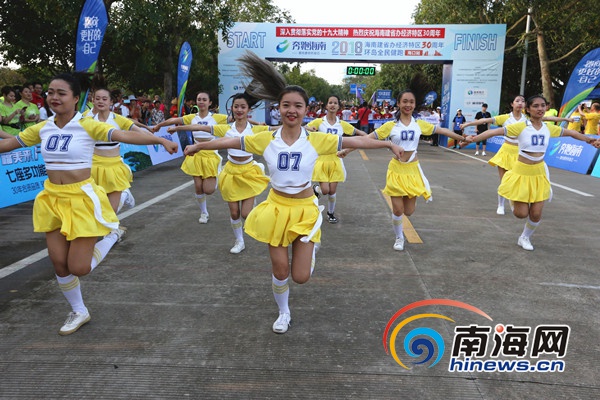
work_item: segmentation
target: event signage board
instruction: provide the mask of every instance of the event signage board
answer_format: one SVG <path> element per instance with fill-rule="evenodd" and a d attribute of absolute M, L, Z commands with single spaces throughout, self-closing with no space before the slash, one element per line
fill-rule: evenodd
<path fill-rule="evenodd" d="M 488 103 L 490 112 L 499 108 L 506 30 L 505 24 L 458 25 L 361 26 L 335 25 L 313 25 L 237 22 L 225 34 L 219 34 L 219 63 L 220 83 L 223 90 L 219 97 L 219 104 L 224 107 L 229 96 L 244 90 L 247 80 L 241 73 L 237 59 L 247 51 L 252 51 L 262 58 L 273 61 L 306 62 L 383 63 L 434 63 L 452 65 L 451 74 L 448 78 L 452 88 L 451 94 L 445 107 L 446 111 L 462 108 L 465 114 L 474 116 L 484 102 Z M 265 112 L 263 108 L 262 115 L 256 112 L 256 117 L 259 121 Z M 450 119 L 454 116 L 447 114 Z"/>

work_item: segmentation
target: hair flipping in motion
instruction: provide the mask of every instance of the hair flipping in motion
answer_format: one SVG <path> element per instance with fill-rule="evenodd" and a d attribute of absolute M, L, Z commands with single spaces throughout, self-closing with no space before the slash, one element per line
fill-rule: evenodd
<path fill-rule="evenodd" d="M 284 76 L 268 61 L 261 58 L 252 52 L 248 51 L 238 59 L 241 65 L 240 69 L 244 75 L 251 79 L 250 83 L 246 87 L 245 93 L 258 101 L 263 100 L 268 100 L 273 102 L 280 101 L 283 95 L 292 92 L 301 94 L 304 99 L 306 104 L 308 104 L 308 96 L 302 87 L 294 85 L 288 85 Z"/>

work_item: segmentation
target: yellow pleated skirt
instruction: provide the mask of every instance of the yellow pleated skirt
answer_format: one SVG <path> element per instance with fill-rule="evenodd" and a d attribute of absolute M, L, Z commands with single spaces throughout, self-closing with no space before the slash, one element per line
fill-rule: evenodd
<path fill-rule="evenodd" d="M 418 161 L 414 161 L 407 163 L 403 163 L 393 158 L 389 163 L 386 178 L 386 185 L 383 192 L 391 197 L 403 197 L 405 196 L 410 198 L 415 197 L 422 196 L 427 200 L 431 199 L 432 193 L 429 183 L 423 173 Z"/>
<path fill-rule="evenodd" d="M 264 173 L 264 167 L 255 161 L 244 164 L 235 164 L 228 160 L 218 177 L 218 185 L 223 199 L 228 202 L 234 202 L 243 200 L 257 196 L 265 190 L 271 180 Z"/>
<path fill-rule="evenodd" d="M 204 179 L 218 176 L 221 169 L 222 158 L 216 151 L 210 150 L 203 150 L 191 156 L 186 156 L 181 166 L 181 170 L 188 175 L 200 177 Z"/>
<path fill-rule="evenodd" d="M 93 179 L 89 178 L 87 180 L 71 184 L 57 185 L 45 180 L 44 188 L 36 197 L 33 210 L 33 223 L 35 232 L 50 232 L 58 229 L 69 241 L 81 237 L 96 237 L 103 236 L 119 226 L 119 221 L 110 204 L 104 188 L 96 184 Z"/>
<path fill-rule="evenodd" d="M 510 200 L 527 203 L 532 203 L 545 201 L 551 198 L 551 187 L 548 175 L 546 164 L 543 162 L 531 165 L 517 161 L 512 169 L 505 174 L 498 189 L 498 194 Z"/>
<path fill-rule="evenodd" d="M 512 145 L 503 143 L 498 151 L 488 162 L 488 164 L 502 168 L 508 171 L 513 168 L 518 159 L 518 155 L 519 149 L 517 145 Z"/>
<path fill-rule="evenodd" d="M 133 180 L 133 175 L 130 168 L 123 160 L 120 156 L 114 157 L 107 157 L 94 154 L 92 163 L 91 176 L 98 185 L 103 187 L 106 191 L 108 193 L 124 190 L 132 186 L 130 184 Z"/>
<path fill-rule="evenodd" d="M 344 182 L 346 179 L 346 170 L 342 159 L 337 156 L 337 154 L 330 154 L 326 155 L 322 155 L 317 158 L 313 171 L 312 180 L 316 182 Z"/>
<path fill-rule="evenodd" d="M 272 245 L 286 247 L 299 237 L 306 236 L 311 242 L 319 243 L 321 234 L 320 227 L 322 220 L 321 211 L 318 206 L 318 202 L 315 196 L 299 199 L 285 197 L 275 193 L 271 188 L 267 199 L 254 208 L 249 214 L 244 227 L 246 233 L 258 241 Z"/>

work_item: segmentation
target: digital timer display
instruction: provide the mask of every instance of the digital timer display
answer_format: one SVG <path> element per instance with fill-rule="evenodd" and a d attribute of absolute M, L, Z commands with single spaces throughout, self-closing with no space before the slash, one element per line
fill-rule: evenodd
<path fill-rule="evenodd" d="M 376 72 L 376 68 L 374 67 L 367 67 L 351 66 L 347 66 L 346 69 L 346 75 L 351 75 L 370 76 L 374 76 Z"/>

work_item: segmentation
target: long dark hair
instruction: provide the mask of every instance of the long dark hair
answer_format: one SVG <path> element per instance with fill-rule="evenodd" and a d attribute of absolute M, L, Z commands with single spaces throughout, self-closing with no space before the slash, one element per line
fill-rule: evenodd
<path fill-rule="evenodd" d="M 280 102 L 284 95 L 290 93 L 299 93 L 303 98 L 307 106 L 308 104 L 308 96 L 306 92 L 302 87 L 294 85 L 288 85 L 284 76 L 268 61 L 261 58 L 252 52 L 248 51 L 238 59 L 241 65 L 240 69 L 244 75 L 251 79 L 250 83 L 248 84 L 244 93 L 251 98 L 256 99 L 256 103 L 262 100 L 268 100 L 274 102 Z"/>

